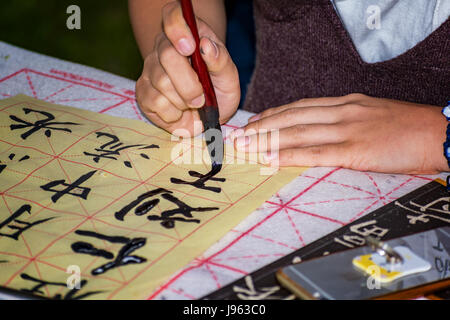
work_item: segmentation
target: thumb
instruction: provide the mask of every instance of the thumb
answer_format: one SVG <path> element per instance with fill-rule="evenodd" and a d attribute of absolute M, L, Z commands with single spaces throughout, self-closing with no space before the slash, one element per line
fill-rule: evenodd
<path fill-rule="evenodd" d="M 200 50 L 203 58 L 208 68 L 209 73 L 214 79 L 214 83 L 215 87 L 219 86 L 224 89 L 222 84 L 229 82 L 235 77 L 237 73 L 237 69 L 230 56 L 227 49 L 223 45 L 218 43 L 214 41 L 209 38 L 203 37 L 200 42 Z"/>
<path fill-rule="evenodd" d="M 200 42 L 200 49 L 203 59 L 206 64 L 211 77 L 212 82 L 214 86 L 220 110 L 220 120 L 222 124 L 228 121 L 235 112 L 239 103 L 240 97 L 240 87 L 238 71 L 229 54 L 224 45 L 209 38 L 203 37 Z"/>

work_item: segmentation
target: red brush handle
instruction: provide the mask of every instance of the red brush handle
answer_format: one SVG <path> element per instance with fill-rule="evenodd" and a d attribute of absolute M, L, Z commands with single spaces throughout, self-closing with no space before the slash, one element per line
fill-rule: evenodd
<path fill-rule="evenodd" d="M 201 55 L 200 50 L 200 40 L 197 27 L 196 20 L 194 15 L 193 8 L 191 0 L 180 0 L 183 14 L 184 18 L 190 29 L 195 41 L 196 45 L 195 51 L 191 57 L 191 63 L 193 68 L 196 72 L 203 87 L 205 96 L 205 104 L 203 108 L 207 109 L 210 107 L 214 107 L 218 109 L 218 105 L 213 85 L 206 65 Z"/>

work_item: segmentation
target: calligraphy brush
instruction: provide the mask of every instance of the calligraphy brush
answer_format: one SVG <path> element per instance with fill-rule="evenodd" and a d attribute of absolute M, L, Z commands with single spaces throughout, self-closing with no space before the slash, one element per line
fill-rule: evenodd
<path fill-rule="evenodd" d="M 221 170 L 223 159 L 223 150 L 224 152 L 223 137 L 219 120 L 219 111 L 218 104 L 214 89 L 206 64 L 201 56 L 200 47 L 200 40 L 195 17 L 191 0 L 180 0 L 184 18 L 190 29 L 196 44 L 195 50 L 191 57 L 191 64 L 198 76 L 203 88 L 205 97 L 205 105 L 198 110 L 200 118 L 203 124 L 206 143 L 212 163 L 212 172 L 217 173 Z"/>

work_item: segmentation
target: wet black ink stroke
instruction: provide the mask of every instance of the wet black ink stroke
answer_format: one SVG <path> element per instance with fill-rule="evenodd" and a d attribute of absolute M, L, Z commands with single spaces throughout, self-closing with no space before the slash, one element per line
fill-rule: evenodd
<path fill-rule="evenodd" d="M 192 207 L 170 194 L 166 193 L 161 195 L 163 198 L 177 205 L 177 208 L 175 209 L 163 211 L 160 216 L 152 215 L 147 216 L 147 219 L 151 221 L 161 221 L 160 223 L 164 228 L 171 229 L 175 227 L 175 221 L 196 223 L 200 223 L 200 219 L 193 219 L 192 212 L 206 212 L 220 209 L 217 207 Z M 181 214 L 185 217 L 172 217 L 177 214 Z M 191 219 L 185 219 L 189 217 Z"/>
<path fill-rule="evenodd" d="M 131 255 L 130 254 L 142 247 L 146 245 L 146 238 L 135 238 L 131 239 L 126 237 L 105 235 L 90 231 L 78 230 L 75 233 L 82 236 L 91 237 L 107 241 L 113 243 L 119 243 L 124 244 L 114 260 L 98 267 L 91 271 L 91 275 L 100 275 L 112 269 L 130 264 L 140 264 L 146 262 L 147 259 L 139 256 Z M 90 244 L 85 242 L 76 242 L 71 246 L 73 251 L 77 253 L 87 254 L 102 257 L 108 259 L 113 259 L 114 255 L 110 252 L 96 248 Z"/>
<path fill-rule="evenodd" d="M 26 121 L 17 117 L 13 115 L 10 115 L 10 119 L 21 124 L 14 124 L 10 125 L 10 130 L 18 130 L 22 129 L 31 128 L 21 135 L 21 139 L 25 140 L 30 136 L 40 130 L 44 130 L 45 135 L 49 138 L 51 137 L 51 131 L 54 130 L 59 131 L 63 131 L 71 133 L 72 132 L 69 128 L 53 127 L 58 125 L 64 126 L 77 125 L 81 124 L 70 122 L 51 122 L 55 119 L 54 115 L 48 112 L 30 109 L 28 108 L 23 108 L 24 114 L 35 113 L 39 114 L 45 117 L 45 119 L 38 120 L 34 123 Z"/>
<path fill-rule="evenodd" d="M 0 230 L 5 227 L 14 230 L 18 230 L 11 234 L 4 233 L 0 232 L 0 237 L 8 237 L 17 241 L 18 241 L 21 234 L 27 230 L 37 225 L 41 224 L 50 220 L 54 219 L 56 217 L 52 217 L 45 219 L 43 219 L 32 222 L 25 221 L 17 219 L 25 213 L 31 214 L 31 206 L 27 204 L 23 205 L 16 211 L 6 219 L 0 223 Z M 17 226 L 22 225 L 24 226 Z"/>
<path fill-rule="evenodd" d="M 65 195 L 69 195 L 79 197 L 85 200 L 87 200 L 88 195 L 92 188 L 82 187 L 80 185 L 85 182 L 93 176 L 96 172 L 98 171 L 94 170 L 83 175 L 74 182 L 70 184 L 66 183 L 65 184 L 65 180 L 56 180 L 46 184 L 40 187 L 42 189 L 46 191 L 52 192 L 56 193 L 50 199 L 55 203 L 62 197 Z M 62 190 L 53 189 L 60 185 L 67 187 Z M 71 192 L 76 189 L 81 190 L 81 193 Z"/>
<path fill-rule="evenodd" d="M 216 207 L 192 207 L 175 197 L 172 192 L 162 188 L 158 188 L 145 193 L 141 195 L 136 199 L 115 213 L 115 218 L 120 221 L 124 221 L 125 216 L 132 210 L 135 209 L 134 212 L 136 216 L 142 216 L 151 211 L 154 207 L 160 203 L 160 199 L 156 199 L 146 200 L 159 195 L 164 199 L 176 205 L 177 208 L 169 210 L 163 211 L 160 216 L 152 215 L 147 216 L 147 219 L 151 221 L 161 221 L 161 225 L 165 228 L 170 229 L 175 227 L 175 221 L 195 223 L 200 223 L 200 219 L 194 219 L 192 212 L 206 212 L 220 209 Z M 178 214 L 184 215 L 182 217 L 173 217 Z"/>
<path fill-rule="evenodd" d="M 86 155 L 92 157 L 94 162 L 98 163 L 101 159 L 105 159 L 118 160 L 117 156 L 120 156 L 120 152 L 127 149 L 137 148 L 138 150 L 142 150 L 159 148 L 159 146 L 155 144 L 149 145 L 140 144 L 128 145 L 124 145 L 117 136 L 108 133 L 100 132 L 96 132 L 97 139 L 100 138 L 105 137 L 110 139 L 110 141 L 106 143 L 95 149 L 96 153 L 86 152 L 82 152 Z M 124 165 L 129 168 L 133 168 L 129 161 L 124 161 Z M 150 159 L 150 157 L 144 153 L 141 153 L 140 156 L 145 159 Z"/>
<path fill-rule="evenodd" d="M 171 178 L 170 181 L 175 184 L 184 184 L 193 186 L 196 188 L 214 192 L 216 193 L 220 193 L 222 188 L 218 187 L 207 186 L 204 184 L 210 181 L 224 182 L 227 180 L 224 178 L 220 178 L 214 177 L 220 170 L 218 171 L 217 169 L 213 168 L 211 171 L 206 174 L 202 174 L 198 172 L 194 171 L 189 171 L 189 175 L 198 179 L 192 182 L 185 181 L 177 178 Z"/>
<path fill-rule="evenodd" d="M 38 294 L 44 295 L 44 292 L 40 289 L 42 289 L 46 286 L 50 286 L 67 287 L 67 283 L 45 281 L 40 279 L 35 278 L 25 273 L 21 273 L 20 277 L 25 280 L 37 283 L 35 286 L 30 289 L 21 289 L 20 291 L 32 294 L 40 293 Z M 57 294 L 51 298 L 58 300 L 80 300 L 96 294 L 102 293 L 105 291 L 92 291 L 76 296 L 77 291 L 82 290 L 88 282 L 87 280 L 80 280 L 80 289 L 74 288 L 64 295 Z"/>

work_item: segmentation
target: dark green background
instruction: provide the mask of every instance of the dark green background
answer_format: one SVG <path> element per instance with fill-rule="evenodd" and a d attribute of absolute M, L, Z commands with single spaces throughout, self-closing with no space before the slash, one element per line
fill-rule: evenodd
<path fill-rule="evenodd" d="M 32 51 L 93 67 L 134 80 L 140 76 L 142 69 L 143 61 L 134 38 L 128 13 L 128 0 L 0 0 L 0 40 Z M 253 21 L 252 0 L 226 0 L 226 6 L 228 19 L 227 38 L 227 47 L 239 71 L 242 94 L 241 105 L 245 96 L 247 86 L 254 68 L 255 40 Z M 66 13 L 67 7 L 73 4 L 79 6 L 81 10 L 81 30 L 69 30 L 66 26 L 66 22 L 70 15 Z"/>
<path fill-rule="evenodd" d="M 94 67 L 135 80 L 140 76 L 142 65 L 142 60 L 135 41 L 129 19 L 126 0 L 0 0 L 0 40 L 33 51 Z M 66 13 L 67 7 L 72 4 L 78 5 L 81 10 L 81 30 L 69 30 L 66 26 L 66 20 L 70 15 Z"/>

